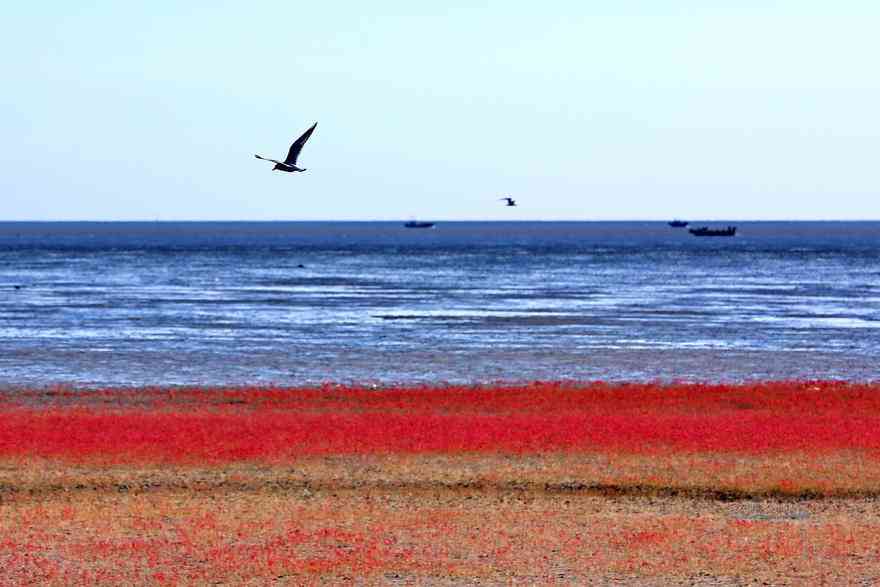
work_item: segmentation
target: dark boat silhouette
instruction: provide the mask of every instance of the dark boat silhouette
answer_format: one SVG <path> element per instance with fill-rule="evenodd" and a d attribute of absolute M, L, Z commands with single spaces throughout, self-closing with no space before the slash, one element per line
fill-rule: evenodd
<path fill-rule="evenodd" d="M 726 237 L 735 236 L 736 232 L 736 226 L 728 226 L 725 228 L 711 229 L 713 228 L 703 227 L 689 229 L 689 232 L 695 236 L 717 236 Z"/>
<path fill-rule="evenodd" d="M 404 226 L 407 228 L 430 228 L 434 227 L 435 223 L 431 222 L 417 221 L 413 220 L 405 223 Z"/>
<path fill-rule="evenodd" d="M 668 224 L 671 227 L 685 227 L 688 225 L 688 221 L 686 221 L 675 219 L 676 220 L 669 221 Z"/>

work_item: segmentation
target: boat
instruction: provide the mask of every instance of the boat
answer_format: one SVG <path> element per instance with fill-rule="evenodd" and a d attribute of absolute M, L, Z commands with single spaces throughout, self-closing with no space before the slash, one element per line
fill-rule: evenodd
<path fill-rule="evenodd" d="M 419 221 L 412 220 L 405 223 L 403 227 L 410 228 L 431 228 L 435 226 L 435 223 L 431 222 L 427 222 Z"/>
<path fill-rule="evenodd" d="M 673 220 L 668 222 L 669 227 L 685 227 L 688 225 L 688 221 L 678 220 L 679 219 L 675 219 Z"/>
<path fill-rule="evenodd" d="M 711 228 L 703 226 L 705 227 L 688 229 L 690 233 L 695 236 L 719 236 L 726 237 L 735 236 L 736 232 L 736 226 L 728 226 L 725 228 Z"/>

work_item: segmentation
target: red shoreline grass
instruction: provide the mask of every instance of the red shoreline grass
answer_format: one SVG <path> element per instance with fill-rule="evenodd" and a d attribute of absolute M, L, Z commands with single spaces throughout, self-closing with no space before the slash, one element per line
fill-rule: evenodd
<path fill-rule="evenodd" d="M 329 387 L 306 389 L 263 388 L 58 392 L 43 397 L 44 405 L 33 404 L 40 392 L 18 394 L 0 405 L 0 458 L 25 457 L 78 461 L 98 459 L 103 462 L 216 463 L 243 461 L 279 462 L 315 455 L 461 453 L 538 454 L 548 452 L 606 452 L 630 454 L 695 453 L 737 453 L 752 455 L 792 452 L 820 455 L 844 450 L 861 452 L 873 458 L 880 454 L 880 384 L 853 384 L 833 382 L 784 382 L 726 386 L 693 385 L 631 385 L 535 383 L 525 386 L 368 389 L 352 387 Z"/>
<path fill-rule="evenodd" d="M 465 582 L 524 583 L 740 584 L 752 580 L 781 584 L 874 582 L 880 579 L 876 538 L 880 524 L 880 385 L 833 382 L 773 382 L 741 385 L 631 385 L 539 383 L 524 385 L 422 387 L 375 390 L 360 387 L 106 390 L 32 390 L 0 398 L 0 585 L 272 583 L 457 584 Z"/>

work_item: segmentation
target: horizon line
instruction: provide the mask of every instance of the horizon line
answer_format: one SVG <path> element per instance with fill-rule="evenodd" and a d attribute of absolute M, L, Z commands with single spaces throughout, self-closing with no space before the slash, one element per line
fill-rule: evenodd
<path fill-rule="evenodd" d="M 437 223 L 468 223 L 501 222 L 515 223 L 520 222 L 569 222 L 573 223 L 626 222 L 659 222 L 666 223 L 672 220 L 685 220 L 690 223 L 697 222 L 858 222 L 880 222 L 880 218 L 798 218 L 794 219 L 780 218 L 753 219 L 745 218 L 704 218 L 686 219 L 681 217 L 657 218 L 617 218 L 595 219 L 450 219 L 437 219 L 419 216 L 419 220 Z M 397 222 L 407 222 L 413 218 L 350 219 L 325 218 L 321 219 L 159 219 L 155 218 L 151 219 L 0 219 L 0 223 L 282 223 L 305 222 L 325 223 L 334 222 L 346 223 Z"/>

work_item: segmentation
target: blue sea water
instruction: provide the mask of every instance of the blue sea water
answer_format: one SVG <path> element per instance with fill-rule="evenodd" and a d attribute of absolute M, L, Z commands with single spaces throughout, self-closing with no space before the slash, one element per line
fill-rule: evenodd
<path fill-rule="evenodd" d="M 698 238 L 660 222 L 439 222 L 433 229 L 406 229 L 401 222 L 226 222 L 0 223 L 0 386 L 72 384 L 78 385 L 375 383 L 520 381 L 537 379 L 738 381 L 762 378 L 812 378 L 880 379 L 880 222 L 723 222 L 691 224 L 739 225 L 734 238 Z"/>

